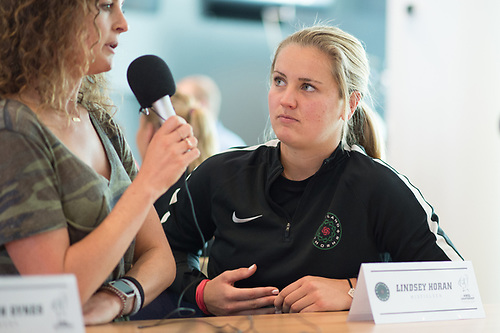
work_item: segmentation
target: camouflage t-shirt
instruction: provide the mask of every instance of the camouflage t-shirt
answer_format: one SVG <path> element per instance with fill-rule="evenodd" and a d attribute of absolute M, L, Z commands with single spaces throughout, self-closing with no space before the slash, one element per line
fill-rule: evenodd
<path fill-rule="evenodd" d="M 98 117 L 95 112 L 90 112 L 90 118 L 104 146 L 111 168 L 110 181 L 99 174 L 72 153 L 47 127 L 42 124 L 28 107 L 14 100 L 0 100 L 0 274 L 19 274 L 5 248 L 6 243 L 56 229 L 67 228 L 71 244 L 78 242 L 96 228 L 109 213 L 137 173 L 132 154 L 121 132 L 108 116 Z M 131 266 L 133 257 L 134 243 L 133 242 L 120 262 L 108 279 L 115 279 L 123 275 Z"/>

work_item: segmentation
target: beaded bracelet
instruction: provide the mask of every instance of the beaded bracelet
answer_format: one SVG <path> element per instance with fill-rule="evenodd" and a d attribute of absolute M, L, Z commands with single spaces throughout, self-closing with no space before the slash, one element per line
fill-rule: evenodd
<path fill-rule="evenodd" d="M 115 288 L 107 284 L 102 286 L 99 289 L 99 291 L 103 290 L 111 293 L 117 296 L 121 299 L 122 303 L 122 305 L 121 309 L 119 313 L 114 319 L 119 318 L 125 315 L 126 297 L 124 294 Z"/>

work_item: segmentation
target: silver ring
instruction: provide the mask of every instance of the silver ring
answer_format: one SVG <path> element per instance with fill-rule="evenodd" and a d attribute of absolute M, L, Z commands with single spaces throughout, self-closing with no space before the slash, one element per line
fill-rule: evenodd
<path fill-rule="evenodd" d="M 188 146 L 188 151 L 192 149 L 193 147 L 193 145 L 189 139 L 189 138 L 186 137 L 184 140 L 185 140 Z"/>

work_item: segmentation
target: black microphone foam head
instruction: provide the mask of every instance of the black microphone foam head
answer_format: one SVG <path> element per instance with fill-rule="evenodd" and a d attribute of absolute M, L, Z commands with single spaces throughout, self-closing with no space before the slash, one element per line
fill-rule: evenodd
<path fill-rule="evenodd" d="M 129 66 L 127 72 L 127 79 L 130 87 L 142 108 L 147 108 L 152 106 L 152 104 L 165 96 L 172 96 L 176 91 L 175 83 L 170 70 L 166 63 L 159 57 L 154 55 L 144 55 L 134 60 Z"/>

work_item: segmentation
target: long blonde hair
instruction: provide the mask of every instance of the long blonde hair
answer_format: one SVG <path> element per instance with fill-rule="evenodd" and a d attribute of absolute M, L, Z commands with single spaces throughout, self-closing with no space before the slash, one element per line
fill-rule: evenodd
<path fill-rule="evenodd" d="M 364 47 L 358 39 L 336 27 L 319 25 L 300 30 L 289 36 L 280 43 L 275 53 L 271 68 L 273 74 L 277 56 L 284 47 L 290 44 L 295 44 L 307 47 L 315 47 L 330 57 L 333 75 L 339 87 L 339 93 L 344 103 L 346 116 L 350 111 L 350 98 L 352 93 L 359 92 L 361 99 L 351 119 L 345 122 L 342 133 L 342 140 L 344 144 L 350 146 L 354 144 L 361 145 L 369 156 L 376 158 L 382 158 L 384 153 L 384 147 L 374 112 L 364 100 L 369 97 L 369 82 L 370 68 Z"/>

